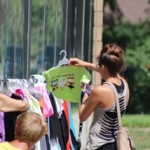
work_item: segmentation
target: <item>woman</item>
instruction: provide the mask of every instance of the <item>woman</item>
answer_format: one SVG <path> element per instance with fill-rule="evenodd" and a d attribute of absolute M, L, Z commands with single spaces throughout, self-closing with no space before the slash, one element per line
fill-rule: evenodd
<path fill-rule="evenodd" d="M 114 94 L 113 88 L 111 87 L 113 86 L 108 83 L 112 83 L 115 87 L 116 90 L 118 94 L 121 111 L 122 115 L 125 112 L 129 97 L 129 90 L 127 82 L 120 76 L 120 72 L 121 72 L 124 66 L 124 53 L 122 49 L 117 45 L 113 43 L 114 44 L 108 44 L 104 46 L 97 59 L 98 59 L 98 65 L 83 61 L 77 58 L 70 58 L 69 60 L 69 64 L 72 65 L 79 66 L 83 66 L 96 71 L 100 73 L 102 77 L 105 82 L 101 85 L 98 86 L 94 88 L 92 93 L 88 96 L 87 94 L 84 96 L 82 105 L 80 106 L 79 113 L 80 121 L 83 122 L 90 116 L 93 111 L 94 113 L 93 120 L 90 129 L 87 144 L 86 149 L 91 150 L 116 150 L 116 145 L 115 138 L 117 134 L 118 130 L 118 121 L 116 109 L 116 100 Z"/>
<path fill-rule="evenodd" d="M 25 111 L 29 109 L 29 105 L 28 102 L 21 100 L 16 100 L 7 96 L 4 94 L 0 93 L 0 111 L 5 112 L 20 111 Z"/>

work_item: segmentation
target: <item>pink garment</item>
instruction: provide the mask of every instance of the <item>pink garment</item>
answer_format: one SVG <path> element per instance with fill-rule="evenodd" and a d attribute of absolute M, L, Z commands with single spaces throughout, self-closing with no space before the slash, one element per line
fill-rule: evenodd
<path fill-rule="evenodd" d="M 16 95 L 19 95 L 23 100 L 25 97 L 24 93 L 22 89 L 16 89 L 15 92 Z"/>
<path fill-rule="evenodd" d="M 40 91 L 38 92 L 42 93 L 42 98 L 44 106 L 43 111 L 44 116 L 47 118 L 53 115 L 54 113 L 52 105 L 50 99 L 48 95 L 48 90 L 47 92 L 46 85 L 44 84 L 37 84 L 34 86 L 35 90 Z"/>
<path fill-rule="evenodd" d="M 4 142 L 5 140 L 5 133 L 4 120 L 4 113 L 2 112 L 0 112 L 0 142 Z"/>

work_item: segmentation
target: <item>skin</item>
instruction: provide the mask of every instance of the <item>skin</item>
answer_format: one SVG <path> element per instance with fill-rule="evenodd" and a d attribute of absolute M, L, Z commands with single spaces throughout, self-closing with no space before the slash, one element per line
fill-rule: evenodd
<path fill-rule="evenodd" d="M 90 115 L 91 115 L 93 111 L 97 106 L 101 108 L 110 108 L 114 106 L 115 100 L 114 94 L 109 88 L 104 85 L 101 85 L 94 87 L 92 93 L 88 96 L 86 93 L 83 98 L 83 102 L 80 107 L 79 112 L 79 117 L 81 122 L 83 122 L 87 120 Z M 72 65 L 81 67 L 86 67 L 95 71 L 99 73 L 105 81 L 113 83 L 119 86 L 120 84 L 121 86 L 121 79 L 122 77 L 118 74 L 117 74 L 114 76 L 111 75 L 108 70 L 106 66 L 102 65 L 98 67 L 94 64 L 87 62 L 81 60 L 77 58 L 70 58 L 69 60 L 69 64 Z M 126 99 L 125 98 L 127 104 L 128 103 L 129 97 L 129 89 L 127 90 Z"/>
<path fill-rule="evenodd" d="M 16 139 L 8 143 L 11 145 L 16 148 L 20 149 L 21 150 L 32 150 L 34 146 L 35 143 L 30 144 L 25 142 L 20 141 Z"/>
<path fill-rule="evenodd" d="M 0 94 L 0 111 L 7 112 L 20 111 L 24 111 L 28 110 L 29 106 L 29 105 L 26 101 L 20 100 L 16 100 L 5 95 L 1 93 Z"/>
<path fill-rule="evenodd" d="M 20 142 L 20 141 L 16 139 L 17 140 L 15 140 L 11 142 L 8 143 L 12 145 L 12 146 L 21 150 L 31 150 L 31 149 L 34 144 L 33 145 L 25 143 L 26 142 Z"/>

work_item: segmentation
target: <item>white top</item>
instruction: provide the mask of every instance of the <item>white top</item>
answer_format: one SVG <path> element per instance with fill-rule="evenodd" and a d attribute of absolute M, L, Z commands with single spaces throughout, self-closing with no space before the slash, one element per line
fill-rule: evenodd
<path fill-rule="evenodd" d="M 113 107 L 109 109 L 100 108 L 99 106 L 96 107 L 94 111 L 94 115 L 92 123 L 90 128 L 87 145 L 86 149 L 91 150 L 97 149 L 98 148 L 105 144 L 114 142 L 118 131 L 118 120 L 117 115 L 116 100 Z M 125 98 L 127 90 L 127 85 L 124 83 L 126 82 L 122 80 L 122 84 L 119 86 L 114 84 L 115 87 L 117 91 L 118 95 L 121 112 L 121 114 L 124 114 L 126 109 L 126 105 Z M 104 84 L 108 87 L 113 91 L 113 86 L 106 82 Z"/>

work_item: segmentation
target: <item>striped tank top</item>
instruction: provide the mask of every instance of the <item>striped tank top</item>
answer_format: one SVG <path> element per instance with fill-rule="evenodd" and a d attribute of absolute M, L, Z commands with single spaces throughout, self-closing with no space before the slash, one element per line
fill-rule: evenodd
<path fill-rule="evenodd" d="M 115 138 L 118 132 L 118 122 L 117 113 L 116 102 L 114 102 L 114 105 L 111 109 L 101 108 L 97 106 L 94 111 L 93 120 L 90 129 L 87 144 L 86 149 L 89 150 L 93 150 L 98 148 L 105 144 L 114 142 L 115 140 Z M 113 84 L 114 85 L 118 95 L 121 112 L 121 116 L 122 115 L 125 113 L 126 107 L 125 97 L 127 92 L 127 86 L 124 80 L 125 79 L 121 79 L 121 83 L 122 82 L 120 86 Z M 113 89 L 112 85 L 106 82 L 104 84 L 113 91 Z"/>

